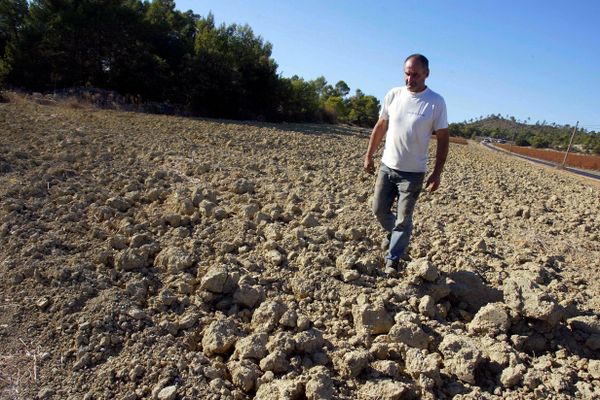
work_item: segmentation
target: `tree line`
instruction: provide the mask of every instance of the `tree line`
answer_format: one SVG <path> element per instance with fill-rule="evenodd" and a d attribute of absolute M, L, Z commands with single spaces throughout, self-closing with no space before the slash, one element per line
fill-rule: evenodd
<path fill-rule="evenodd" d="M 520 146 L 530 146 L 536 148 L 549 148 L 557 150 L 566 150 L 575 127 L 568 125 L 561 125 L 544 121 L 537 121 L 531 124 L 529 119 L 521 121 L 512 116 L 503 116 L 499 114 L 489 114 L 491 115 L 457 123 L 451 123 L 448 130 L 452 136 L 458 136 L 468 138 L 487 137 L 506 140 Z M 573 151 L 600 154 L 600 132 L 578 128 L 573 140 Z"/>
<path fill-rule="evenodd" d="M 161 102 L 178 105 L 189 114 L 218 118 L 251 119 L 274 121 L 341 122 L 371 127 L 378 119 L 379 101 L 357 89 L 353 95 L 344 80 L 330 85 L 323 76 L 310 81 L 297 76 L 283 77 L 277 72 L 278 65 L 272 57 L 272 45 L 255 34 L 249 25 L 227 24 L 217 25 L 211 13 L 203 17 L 190 11 L 178 11 L 173 0 L 32 0 L 0 0 L 0 82 L 6 86 L 41 92 L 58 91 L 74 87 L 91 87 L 111 90 L 144 101 Z"/>

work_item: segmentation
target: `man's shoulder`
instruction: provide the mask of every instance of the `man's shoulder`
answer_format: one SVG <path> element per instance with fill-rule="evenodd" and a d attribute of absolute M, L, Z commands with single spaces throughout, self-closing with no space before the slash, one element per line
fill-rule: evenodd
<path fill-rule="evenodd" d="M 394 97 L 400 93 L 402 92 L 403 87 L 393 87 L 387 92 L 386 97 Z"/>
<path fill-rule="evenodd" d="M 427 94 L 430 99 L 436 102 L 445 102 L 443 96 L 438 93 L 434 91 L 430 88 L 428 86 L 428 92 Z"/>

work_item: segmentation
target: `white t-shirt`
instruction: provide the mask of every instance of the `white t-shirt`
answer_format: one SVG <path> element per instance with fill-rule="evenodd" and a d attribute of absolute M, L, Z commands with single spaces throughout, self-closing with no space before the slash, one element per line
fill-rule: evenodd
<path fill-rule="evenodd" d="M 448 127 L 445 101 L 441 96 L 428 88 L 418 93 L 411 92 L 405 87 L 395 87 L 386 94 L 379 117 L 388 120 L 388 125 L 382 161 L 387 166 L 393 169 L 406 172 L 425 172 L 427 167 L 428 146 L 433 132 Z"/>

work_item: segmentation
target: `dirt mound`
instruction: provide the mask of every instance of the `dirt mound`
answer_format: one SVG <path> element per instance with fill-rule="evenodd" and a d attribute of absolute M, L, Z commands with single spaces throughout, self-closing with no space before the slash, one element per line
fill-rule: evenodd
<path fill-rule="evenodd" d="M 380 244 L 385 235 L 370 212 L 373 178 L 361 172 L 368 132 L 359 129 L 335 127 L 329 134 L 323 126 L 236 123 L 42 105 L 17 99 L 0 105 L 0 377 L 0 398 L 85 399 L 201 399 L 512 398 L 597 398 L 600 394 L 600 272 L 600 195 L 598 188 L 563 173 L 535 168 L 527 163 L 471 146 L 452 145 L 441 190 L 433 195 L 424 192 L 418 204 L 410 253 L 414 260 L 395 277 L 383 274 Z"/>

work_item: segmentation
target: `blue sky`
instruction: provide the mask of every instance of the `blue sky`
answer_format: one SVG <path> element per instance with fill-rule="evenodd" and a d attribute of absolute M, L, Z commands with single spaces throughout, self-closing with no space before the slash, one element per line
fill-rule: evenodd
<path fill-rule="evenodd" d="M 344 79 L 353 92 L 357 88 L 381 99 L 391 87 L 403 85 L 402 65 L 405 56 L 419 51 L 430 59 L 431 75 L 426 84 L 446 98 L 449 121 L 456 122 L 493 114 L 511 115 L 520 120 L 543 121 L 574 125 L 578 119 L 585 129 L 600 131 L 600 0 L 467 1 L 399 0 L 394 1 L 316 0 L 212 0 L 192 1 L 176 0 L 178 9 L 185 11 L 189 9 L 205 17 L 211 10 L 217 23 L 249 24 L 256 35 L 273 44 L 273 57 L 279 65 L 278 72 L 285 77 L 297 75 L 310 80 L 322 75 L 332 84 Z"/>

